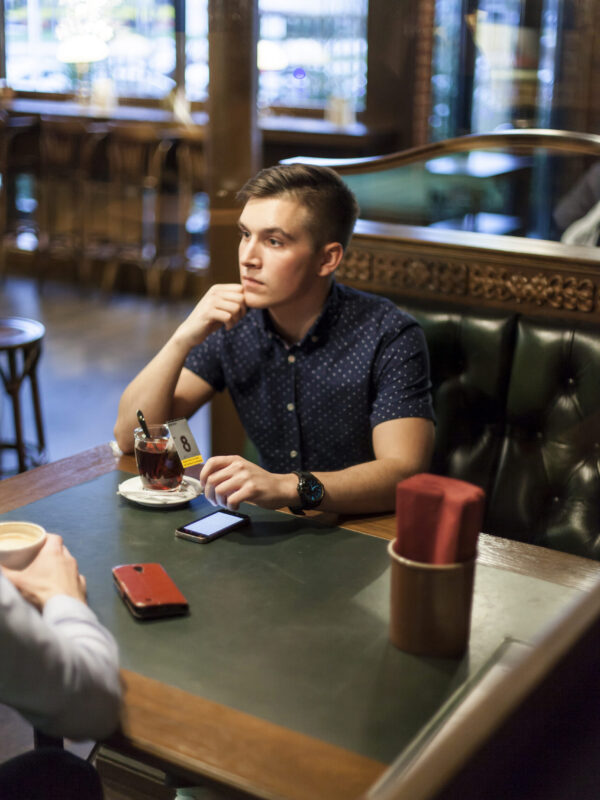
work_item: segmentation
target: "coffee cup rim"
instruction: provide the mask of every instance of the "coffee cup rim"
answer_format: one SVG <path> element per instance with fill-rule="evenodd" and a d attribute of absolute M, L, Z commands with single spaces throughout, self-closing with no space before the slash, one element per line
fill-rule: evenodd
<path fill-rule="evenodd" d="M 39 545 L 40 542 L 44 541 L 47 535 L 47 531 L 40 524 L 24 521 L 4 521 L 0 523 L 0 543 L 3 535 L 8 533 L 29 532 L 33 534 L 31 541 L 23 544 L 23 548 L 16 548 L 10 550 L 16 552 L 20 550 Z"/>

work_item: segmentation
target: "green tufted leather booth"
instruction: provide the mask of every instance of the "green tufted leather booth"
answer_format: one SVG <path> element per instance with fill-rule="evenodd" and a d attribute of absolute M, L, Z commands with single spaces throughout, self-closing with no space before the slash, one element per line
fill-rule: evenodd
<path fill-rule="evenodd" d="M 432 471 L 476 483 L 486 491 L 487 505 L 484 528 L 487 533 L 600 559 L 600 329 L 597 325 L 526 316 L 498 310 L 482 310 L 414 301 L 401 303 L 423 326 L 430 350 L 434 402 L 438 419 Z"/>
<path fill-rule="evenodd" d="M 600 559 L 600 249 L 559 243 L 554 210 L 600 159 L 600 135 L 541 129 L 508 130 L 432 142 L 394 153 L 354 159 L 292 158 L 282 163 L 318 163 L 335 169 L 355 193 L 362 213 L 336 279 L 359 289 L 387 296 L 412 313 L 423 326 L 430 350 L 434 402 L 438 419 L 432 471 L 477 483 L 487 492 L 485 532 Z"/>

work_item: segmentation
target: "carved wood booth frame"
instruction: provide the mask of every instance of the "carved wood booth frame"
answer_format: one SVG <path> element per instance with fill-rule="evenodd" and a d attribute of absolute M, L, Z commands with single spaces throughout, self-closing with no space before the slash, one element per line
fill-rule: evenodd
<path fill-rule="evenodd" d="M 351 244 L 338 271 L 338 278 L 343 282 L 361 289 L 389 296 L 500 308 L 516 312 L 600 322 L 600 248 L 567 245 L 561 242 L 360 219 L 357 223 Z M 523 155 L 542 150 L 555 154 L 580 155 L 600 159 L 600 135 L 544 130 L 513 130 L 499 133 L 467 136 L 414 148 L 398 153 L 371 158 L 340 160 L 296 158 L 285 162 L 317 163 L 332 167 L 343 176 L 367 175 L 442 156 L 504 148 Z"/>
<path fill-rule="evenodd" d="M 582 247 L 571 247 L 549 242 L 545 244 L 521 240 L 521 250 L 516 252 L 504 246 L 506 242 L 480 244 L 481 234 L 463 233 L 460 243 L 450 242 L 447 234 L 438 242 L 420 236 L 420 231 L 407 229 L 404 235 L 400 230 L 385 232 L 391 226 L 360 222 L 338 275 L 341 281 L 361 289 L 381 294 L 424 299 L 434 299 L 486 307 L 500 307 L 514 311 L 600 321 L 600 258 L 582 255 Z"/>

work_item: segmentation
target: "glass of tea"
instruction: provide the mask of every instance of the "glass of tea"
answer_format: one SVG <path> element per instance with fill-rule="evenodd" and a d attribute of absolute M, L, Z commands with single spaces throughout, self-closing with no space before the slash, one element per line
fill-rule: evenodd
<path fill-rule="evenodd" d="M 146 437 L 141 427 L 134 430 L 136 461 L 144 490 L 175 491 L 179 489 L 183 476 L 183 466 L 166 425 L 158 424 L 151 424 L 147 426 L 150 437 Z"/>

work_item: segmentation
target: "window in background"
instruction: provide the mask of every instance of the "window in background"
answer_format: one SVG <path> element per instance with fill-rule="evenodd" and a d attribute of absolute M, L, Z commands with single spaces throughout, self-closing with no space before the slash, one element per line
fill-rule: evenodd
<path fill-rule="evenodd" d="M 460 119 L 463 114 L 461 108 L 465 95 L 456 74 L 461 72 L 461 58 L 464 51 L 462 17 L 464 0 L 438 0 L 435 7 L 434 36 L 434 43 L 432 60 L 430 133 L 430 140 L 437 141 L 455 136 L 461 127 Z"/>
<path fill-rule="evenodd" d="M 187 99 L 191 101 L 207 101 L 209 73 L 208 64 L 208 21 L 207 0 L 191 0 L 185 5 L 186 57 L 185 82 Z"/>
<path fill-rule="evenodd" d="M 174 13 L 172 0 L 42 0 L 5 0 L 7 82 L 14 90 L 63 93 L 72 91 L 87 93 L 96 82 L 107 93 L 123 96 L 157 98 L 166 96 L 174 85 L 173 75 L 175 67 Z"/>
<path fill-rule="evenodd" d="M 469 133 L 480 133 L 515 124 L 534 109 L 537 80 L 539 28 L 530 24 L 533 5 L 525 0 L 437 0 L 435 7 L 435 25 L 432 64 L 432 96 L 430 122 L 430 139 L 439 140 Z"/>
<path fill-rule="evenodd" d="M 157 98 L 165 97 L 174 88 L 175 58 L 174 9 L 171 0 L 129 0 L 125 2 L 115 2 L 113 16 L 115 34 L 109 45 L 108 59 L 103 64 L 104 76 L 113 81 L 116 94 L 122 96 Z M 86 6 L 91 1 L 85 0 Z"/>
<path fill-rule="evenodd" d="M 368 0 L 303 0 L 302 4 L 294 0 L 259 0 L 260 27 L 258 48 L 259 92 L 258 102 L 261 109 L 277 106 L 334 111 L 341 106 L 352 114 L 365 108 L 367 76 L 367 22 Z"/>
<path fill-rule="evenodd" d="M 173 0 L 5 0 L 7 82 L 14 90 L 57 93 L 90 92 L 95 86 L 120 97 L 163 98 L 173 89 L 176 63 Z M 259 72 L 259 106 L 263 109 L 275 106 L 309 109 L 319 113 L 325 110 L 352 115 L 365 108 L 367 74 L 367 22 L 368 0 L 277 0 L 259 0 L 260 31 L 257 57 Z M 185 78 L 187 99 L 191 101 L 206 101 L 208 86 L 208 23 L 207 0 L 194 0 L 185 4 L 186 58 Z"/>
<path fill-rule="evenodd" d="M 321 112 L 336 101 L 343 100 L 352 111 L 361 111 L 365 108 L 367 61 L 367 22 L 368 0 L 305 0 L 300 4 L 294 0 L 259 0 L 259 37 L 257 58 L 259 91 L 258 98 L 259 107 L 264 110 L 274 106 L 311 109 Z M 208 17 L 206 0 L 186 3 L 186 94 L 190 101 L 206 101 L 208 89 Z"/>
<path fill-rule="evenodd" d="M 597 86 L 597 46 L 600 19 L 598 0 L 437 0 L 435 7 L 435 27 L 433 47 L 431 89 L 430 139 L 437 140 L 470 133 L 481 133 L 511 127 L 545 127 L 569 130 L 595 130 Z"/>
<path fill-rule="evenodd" d="M 58 62 L 56 53 L 58 44 L 55 33 L 61 15 L 56 0 L 5 0 L 5 25 L 7 80 L 9 86 L 19 90 L 49 92 L 66 92 L 72 89 L 72 79 L 62 63 Z"/>
<path fill-rule="evenodd" d="M 480 0 L 478 10 L 469 20 L 475 43 L 476 52 L 474 66 L 473 106 L 471 127 L 473 132 L 482 132 L 523 124 L 528 125 L 533 122 L 532 116 L 535 112 L 537 96 L 537 78 L 539 51 L 539 13 L 534 16 L 522 0 Z"/>

